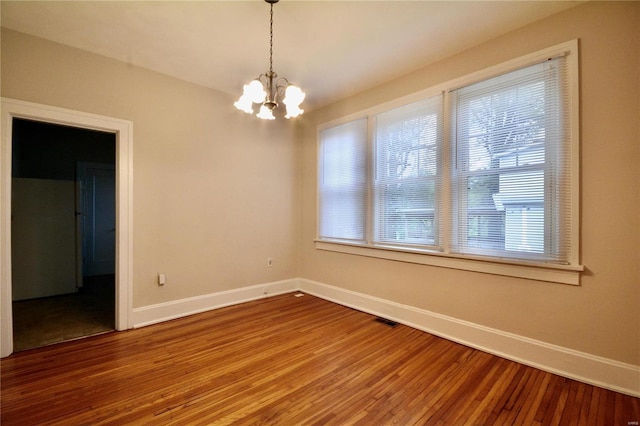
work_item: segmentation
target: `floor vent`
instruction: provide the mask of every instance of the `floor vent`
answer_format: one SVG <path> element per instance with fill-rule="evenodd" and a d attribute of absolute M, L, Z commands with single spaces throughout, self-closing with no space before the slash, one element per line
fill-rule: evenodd
<path fill-rule="evenodd" d="M 395 327 L 397 324 L 397 323 L 391 320 L 385 318 L 379 317 L 378 317 L 374 320 L 377 322 L 379 322 L 387 325 L 391 327 Z"/>

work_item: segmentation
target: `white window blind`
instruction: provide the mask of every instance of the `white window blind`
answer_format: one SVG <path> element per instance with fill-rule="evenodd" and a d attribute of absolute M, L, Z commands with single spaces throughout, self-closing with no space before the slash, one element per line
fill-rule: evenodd
<path fill-rule="evenodd" d="M 319 238 L 364 241 L 366 237 L 367 183 L 367 119 L 362 119 L 320 131 L 319 210 Z"/>
<path fill-rule="evenodd" d="M 570 260 L 570 158 L 567 66 L 565 56 L 550 60 L 455 90 L 451 92 L 452 137 L 452 179 L 451 252 L 564 263 Z"/>
<path fill-rule="evenodd" d="M 442 113 L 443 109 L 442 94 L 430 98 L 381 113 L 373 117 L 375 169 L 374 178 L 374 239 L 376 243 L 383 243 L 429 246 L 437 246 L 439 238 L 438 224 L 441 178 L 440 168 L 442 145 Z"/>

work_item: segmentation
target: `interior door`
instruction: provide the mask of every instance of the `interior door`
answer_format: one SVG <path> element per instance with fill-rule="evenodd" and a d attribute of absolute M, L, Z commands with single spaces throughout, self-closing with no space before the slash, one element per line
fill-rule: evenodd
<path fill-rule="evenodd" d="M 82 247 L 82 276 L 115 274 L 115 237 L 116 233 L 115 214 L 115 168 L 114 164 L 78 163 L 78 181 L 80 188 L 81 200 L 80 205 L 82 209 L 77 215 L 81 219 Z"/>

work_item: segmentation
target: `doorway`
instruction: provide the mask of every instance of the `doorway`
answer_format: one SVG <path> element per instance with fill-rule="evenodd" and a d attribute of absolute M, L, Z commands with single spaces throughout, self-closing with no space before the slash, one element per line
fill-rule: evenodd
<path fill-rule="evenodd" d="M 12 225 L 11 216 L 14 200 L 11 193 L 13 169 L 12 145 L 14 121 L 27 120 L 108 133 L 115 138 L 115 176 L 116 180 L 115 193 L 116 202 L 115 219 L 115 245 L 116 249 L 115 270 L 112 280 L 116 283 L 111 288 L 115 293 L 115 314 L 111 316 L 117 330 L 125 330 L 131 327 L 132 272 L 131 268 L 132 260 L 132 138 L 133 124 L 129 121 L 50 106 L 6 98 L 2 98 L 1 126 L 4 130 L 0 136 L 0 242 L 0 356 L 5 357 L 14 352 L 13 329 L 13 297 L 12 272 L 14 260 L 12 256 Z M 85 281 L 79 283 L 77 279 L 74 285 L 84 287 Z M 75 278 L 79 275 L 72 272 Z"/>
<path fill-rule="evenodd" d="M 25 119 L 14 118 L 12 125 L 12 294 L 14 350 L 18 351 L 114 330 L 115 324 L 115 134 L 106 132 Z"/>

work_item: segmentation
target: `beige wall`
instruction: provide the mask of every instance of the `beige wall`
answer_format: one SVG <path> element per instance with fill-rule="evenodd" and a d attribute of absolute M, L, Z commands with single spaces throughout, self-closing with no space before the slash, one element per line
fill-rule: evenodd
<path fill-rule="evenodd" d="M 281 123 L 254 120 L 231 107 L 233 99 L 221 93 L 110 59 L 13 31 L 2 29 L 2 96 L 130 120 L 133 125 L 133 305 L 137 307 L 295 277 L 297 262 L 295 246 L 298 227 L 296 149 L 292 129 Z M 163 288 L 156 285 L 157 272 L 167 273 L 168 283 Z M 275 259 L 271 269 L 265 265 L 268 257 Z"/>
<path fill-rule="evenodd" d="M 402 78 L 304 116 L 302 163 L 302 185 L 301 276 L 313 280 L 412 306 L 542 341 L 640 366 L 640 249 L 638 245 L 640 229 L 639 153 L 640 141 L 638 121 L 640 114 L 640 2 L 606 3 L 595 2 L 582 5 L 493 40 Z M 316 131 L 319 124 L 529 53 L 576 38 L 580 40 L 581 71 L 581 262 L 586 268 L 580 287 L 376 259 L 316 250 L 313 242 L 316 230 Z"/>

